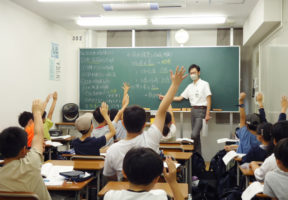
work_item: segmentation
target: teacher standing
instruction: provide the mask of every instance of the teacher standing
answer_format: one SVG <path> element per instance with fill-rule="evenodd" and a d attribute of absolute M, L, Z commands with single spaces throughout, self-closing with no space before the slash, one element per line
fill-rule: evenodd
<path fill-rule="evenodd" d="M 203 118 L 207 122 L 210 118 L 211 100 L 211 96 L 212 94 L 210 88 L 209 83 L 205 81 L 200 78 L 200 68 L 197 64 L 193 64 L 189 67 L 188 71 L 193 82 L 188 85 L 185 89 L 180 96 L 174 97 L 173 101 L 182 101 L 185 97 L 185 99 L 189 99 L 192 109 L 191 112 L 191 120 L 192 132 L 191 137 L 194 141 L 194 150 L 201 154 L 201 147 L 200 132 L 202 128 Z M 161 100 L 163 97 L 161 94 L 159 97 Z"/>

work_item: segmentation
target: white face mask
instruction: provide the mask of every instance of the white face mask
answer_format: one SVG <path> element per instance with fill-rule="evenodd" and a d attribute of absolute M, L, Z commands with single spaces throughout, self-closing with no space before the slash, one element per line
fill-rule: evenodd
<path fill-rule="evenodd" d="M 198 79 L 198 75 L 196 74 L 191 74 L 190 76 L 193 81 L 197 80 Z"/>

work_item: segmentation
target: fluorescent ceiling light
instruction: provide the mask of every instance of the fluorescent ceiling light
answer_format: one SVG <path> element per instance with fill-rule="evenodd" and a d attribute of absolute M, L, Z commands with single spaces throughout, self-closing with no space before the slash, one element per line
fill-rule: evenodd
<path fill-rule="evenodd" d="M 103 4 L 103 7 L 105 11 L 128 11 L 145 10 L 158 10 L 159 8 L 159 7 L 158 3 L 116 3 L 112 4 Z"/>
<path fill-rule="evenodd" d="M 147 19 L 143 18 L 122 18 L 120 17 L 116 18 L 112 18 L 94 17 L 80 17 L 77 21 L 76 23 L 81 26 L 134 26 L 143 25 L 147 25 Z"/>
<path fill-rule="evenodd" d="M 227 18 L 222 16 L 210 17 L 205 16 L 201 17 L 200 16 L 198 17 L 164 17 L 152 18 L 151 21 L 153 25 L 190 25 L 197 24 L 195 25 L 208 24 L 221 24 L 225 23 L 226 19 Z"/>
<path fill-rule="evenodd" d="M 93 2 L 96 0 L 37 0 L 40 2 Z"/>

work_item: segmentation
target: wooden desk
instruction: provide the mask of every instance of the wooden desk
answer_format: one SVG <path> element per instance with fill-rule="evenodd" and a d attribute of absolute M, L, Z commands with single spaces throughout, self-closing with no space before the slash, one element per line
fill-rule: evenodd
<path fill-rule="evenodd" d="M 62 139 L 64 138 L 51 139 L 52 142 L 59 142 L 63 144 L 66 144 L 67 150 L 71 149 L 70 148 L 70 142 L 75 139 L 75 136 L 71 136 L 68 138 Z"/>
<path fill-rule="evenodd" d="M 50 190 L 58 190 L 75 191 L 76 193 L 76 199 L 79 200 L 80 200 L 80 191 L 84 189 L 83 188 L 87 186 L 89 182 L 90 182 L 94 179 L 93 178 L 92 176 L 91 178 L 85 181 L 81 182 L 71 182 L 63 181 L 65 182 L 61 185 L 55 186 L 47 186 L 47 189 Z M 74 161 L 60 160 L 49 160 L 45 163 L 52 163 L 53 165 L 66 166 L 74 166 L 75 162 Z M 87 190 L 87 194 L 88 196 L 88 192 Z"/>
<path fill-rule="evenodd" d="M 190 152 L 194 150 L 194 145 L 188 145 L 187 143 L 187 145 L 179 143 L 180 144 L 172 143 L 160 143 L 160 147 L 166 147 L 170 148 L 168 147 L 177 148 L 181 148 L 185 151 L 189 151 Z"/>
<path fill-rule="evenodd" d="M 163 151 L 164 155 L 168 155 L 173 157 L 177 160 L 181 161 L 185 161 L 185 182 L 189 184 L 188 185 L 189 193 L 192 193 L 191 181 L 192 173 L 192 157 L 193 153 L 183 152 L 167 152 Z"/>
<path fill-rule="evenodd" d="M 56 128 L 62 129 L 66 130 L 68 135 L 69 135 L 69 133 L 71 129 L 75 129 L 75 123 L 73 122 L 57 122 L 59 123 L 55 123 Z"/>
<path fill-rule="evenodd" d="M 97 194 L 100 190 L 100 185 L 101 171 L 103 170 L 104 166 L 104 160 L 49 160 L 48 163 L 52 163 L 53 165 L 68 166 L 73 166 L 74 170 L 87 170 L 96 171 L 97 183 Z M 61 190 L 61 188 L 64 190 L 68 190 L 64 187 L 66 186 L 69 187 L 70 183 L 68 183 L 65 181 L 63 185 L 58 187 L 53 186 L 51 189 L 52 190 Z M 82 183 L 84 184 L 86 181 L 78 183 L 74 183 L 76 184 L 80 184 L 75 186 L 80 187 Z M 91 180 L 89 178 L 90 181 L 86 180 L 88 181 L 87 184 L 82 187 L 79 191 L 91 181 L 93 178 L 91 178 Z M 50 190 L 50 186 L 47 186 L 48 190 Z M 71 188 L 75 187 L 72 184 Z M 79 194 L 81 193 L 77 194 L 80 198 Z"/>
<path fill-rule="evenodd" d="M 108 184 L 104 186 L 98 194 L 100 197 L 104 196 L 107 191 L 112 190 L 117 190 L 128 189 L 129 185 L 128 184 L 130 183 L 126 182 L 120 182 L 110 181 L 112 182 L 108 182 Z M 156 183 L 153 189 L 163 189 L 169 196 L 173 197 L 172 191 L 171 190 L 168 184 L 169 183 Z M 184 183 L 178 183 L 180 184 L 180 188 L 181 192 L 184 196 L 186 199 L 188 196 L 188 184 Z"/>

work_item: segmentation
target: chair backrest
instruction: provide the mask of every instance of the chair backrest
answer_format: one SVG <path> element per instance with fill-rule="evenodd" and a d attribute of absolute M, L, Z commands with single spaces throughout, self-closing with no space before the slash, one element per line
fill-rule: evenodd
<path fill-rule="evenodd" d="M 104 160 L 106 159 L 102 156 L 94 156 L 90 155 L 92 156 L 88 155 L 73 155 L 71 158 L 71 160 Z"/>
<path fill-rule="evenodd" d="M 8 192 L 0 191 L 0 200 L 39 200 L 38 194 L 37 196 L 35 193 L 21 192 Z"/>
<path fill-rule="evenodd" d="M 159 149 L 164 151 L 167 152 L 184 152 L 184 149 L 180 147 L 176 147 L 164 146 L 160 146 Z"/>

